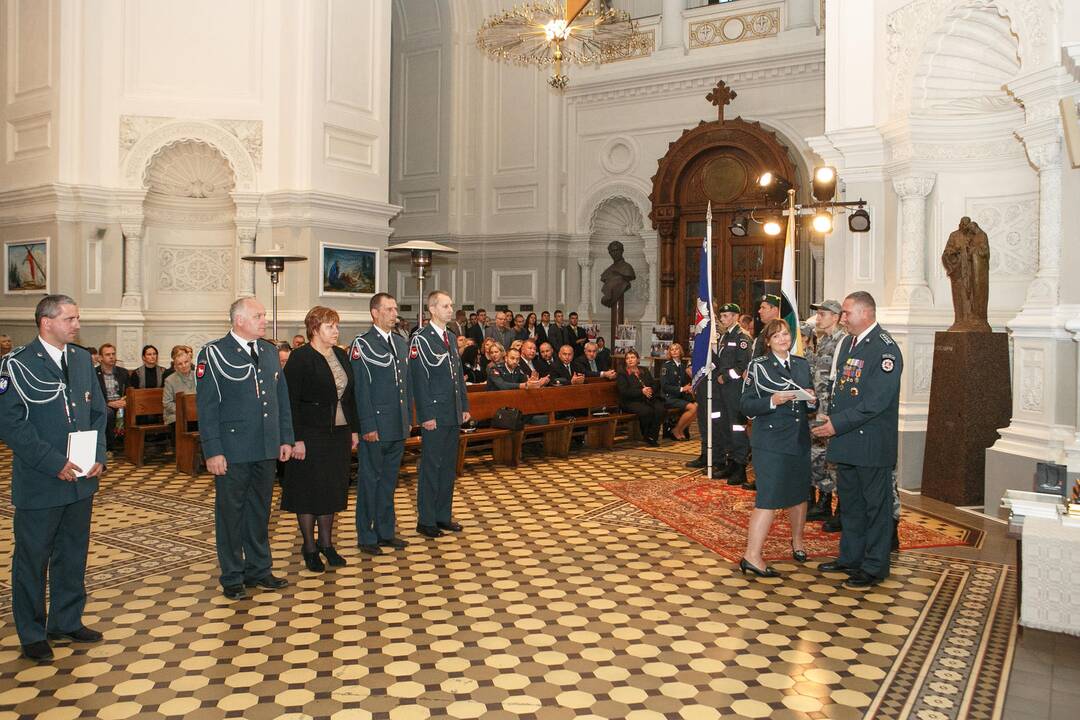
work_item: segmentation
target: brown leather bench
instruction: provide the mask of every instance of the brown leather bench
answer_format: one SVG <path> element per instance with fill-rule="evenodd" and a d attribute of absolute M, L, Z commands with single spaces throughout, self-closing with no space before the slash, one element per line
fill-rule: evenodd
<path fill-rule="evenodd" d="M 137 423 L 138 417 L 151 416 L 160 417 L 163 413 L 162 388 L 138 389 L 129 387 L 126 392 L 126 406 L 124 412 L 124 450 L 126 459 L 137 466 L 144 465 L 144 451 L 147 436 L 167 433 L 169 429 L 165 423 Z"/>
<path fill-rule="evenodd" d="M 189 424 L 198 420 L 198 414 L 195 394 L 179 392 L 175 394 L 176 415 L 175 440 L 176 470 L 194 476 L 198 474 L 202 464 L 201 449 L 198 430 L 188 430 Z"/>

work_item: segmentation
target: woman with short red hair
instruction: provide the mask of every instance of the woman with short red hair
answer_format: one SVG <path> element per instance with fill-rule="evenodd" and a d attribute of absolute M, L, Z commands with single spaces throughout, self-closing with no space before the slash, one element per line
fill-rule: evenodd
<path fill-rule="evenodd" d="M 318 572 L 325 570 L 320 553 L 332 567 L 347 564 L 333 546 L 333 516 L 347 507 L 351 454 L 359 441 L 352 369 L 346 352 L 337 346 L 339 335 L 339 315 L 330 308 L 315 306 L 304 319 L 308 343 L 293 350 L 284 368 L 289 391 L 295 439 L 291 460 L 286 464 L 281 504 L 283 510 L 296 513 L 303 540 L 302 555 L 307 569 Z M 315 538 L 316 523 L 318 527 L 318 542 Z"/>

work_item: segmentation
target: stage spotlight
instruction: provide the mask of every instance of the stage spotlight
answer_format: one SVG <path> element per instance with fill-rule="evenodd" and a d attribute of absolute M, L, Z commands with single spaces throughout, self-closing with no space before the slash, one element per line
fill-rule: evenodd
<path fill-rule="evenodd" d="M 763 223 L 763 231 L 770 236 L 776 236 L 780 234 L 782 230 L 782 227 L 780 219 L 776 217 L 767 217 Z"/>
<path fill-rule="evenodd" d="M 864 207 L 860 207 L 851 214 L 848 219 L 849 231 L 856 233 L 864 233 L 869 231 L 871 223 L 869 214 Z"/>
<path fill-rule="evenodd" d="M 771 172 L 764 172 L 758 179 L 758 184 L 765 196 L 770 202 L 777 203 L 783 203 L 787 198 L 788 191 L 792 186 L 790 182 L 783 178 Z"/>
<path fill-rule="evenodd" d="M 814 232 L 824 235 L 832 232 L 833 226 L 833 218 L 831 212 L 826 209 L 822 209 L 815 213 L 812 219 L 812 225 Z"/>
<path fill-rule="evenodd" d="M 729 230 L 732 236 L 741 238 L 748 236 L 748 219 L 746 215 L 739 213 L 734 216 L 729 226 Z"/>
<path fill-rule="evenodd" d="M 828 166 L 822 166 L 815 169 L 813 177 L 812 188 L 812 195 L 819 202 L 826 202 L 831 201 L 835 194 L 837 177 L 835 168 Z"/>

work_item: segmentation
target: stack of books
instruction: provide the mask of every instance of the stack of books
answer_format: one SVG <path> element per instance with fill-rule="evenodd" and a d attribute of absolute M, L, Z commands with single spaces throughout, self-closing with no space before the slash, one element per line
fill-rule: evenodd
<path fill-rule="evenodd" d="M 1059 495 L 1013 490 L 1007 490 L 1000 504 L 1010 511 L 1013 516 L 1040 517 L 1050 519 L 1055 519 L 1059 517 L 1059 508 L 1064 509 L 1063 497 Z"/>

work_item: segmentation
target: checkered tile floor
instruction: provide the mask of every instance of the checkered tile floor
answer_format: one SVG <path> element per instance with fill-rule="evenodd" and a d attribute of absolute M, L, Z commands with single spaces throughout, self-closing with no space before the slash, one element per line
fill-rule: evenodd
<path fill-rule="evenodd" d="M 569 459 L 532 458 L 515 471 L 472 457 L 457 492 L 455 515 L 466 531 L 430 542 L 413 532 L 415 475 L 411 466 L 397 495 L 400 534 L 411 542 L 405 550 L 372 559 L 358 554 L 349 512 L 340 517 L 336 544 L 350 565 L 318 575 L 301 568 L 295 518 L 275 511 L 271 529 L 276 571 L 290 580 L 290 587 L 233 603 L 220 596 L 213 545 L 212 484 L 208 475 L 192 480 L 164 466 L 116 466 L 96 500 L 85 621 L 106 633 L 99 645 L 57 645 L 54 664 L 37 666 L 21 658 L 9 611 L 9 587 L 0 586 L 0 720 L 11 718 L 375 718 L 721 718 L 996 718 L 1011 645 L 1015 587 L 1005 566 L 922 554 L 901 554 L 888 582 L 864 594 L 840 589 L 840 576 L 821 574 L 813 564 L 778 563 L 783 580 L 748 579 L 713 553 L 660 524 L 599 522 L 588 517 L 616 500 L 598 485 L 602 480 L 682 475 L 682 460 L 631 450 L 573 453 Z M 10 547 L 10 454 L 0 454 L 0 535 Z M 10 558 L 5 552 L 0 571 L 7 582 Z"/>

